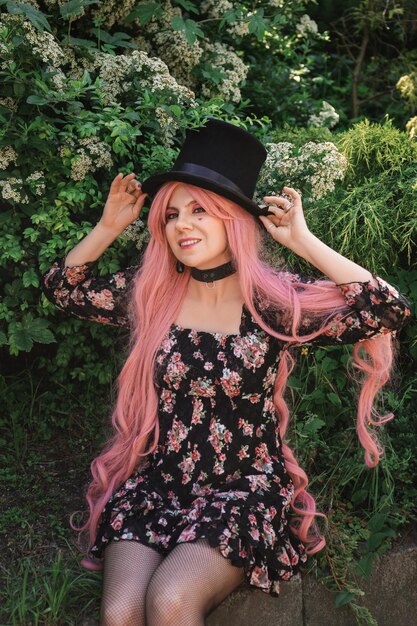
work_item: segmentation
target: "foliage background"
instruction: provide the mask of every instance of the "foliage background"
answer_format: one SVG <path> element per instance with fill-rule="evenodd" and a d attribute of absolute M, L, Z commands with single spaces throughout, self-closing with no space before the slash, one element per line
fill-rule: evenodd
<path fill-rule="evenodd" d="M 63 256 L 90 230 L 100 216 L 109 183 L 117 171 L 135 171 L 140 179 L 171 165 L 186 128 L 198 125 L 209 114 L 235 122 L 256 134 L 268 147 L 269 155 L 257 192 L 259 196 L 290 183 L 302 190 L 308 226 L 330 246 L 387 279 L 413 302 L 417 293 L 416 240 L 416 202 L 417 56 L 414 44 L 416 1 L 350 0 L 342 5 L 332 0 L 251 2 L 133 1 L 54 0 L 18 2 L 0 0 L 0 313 L 1 387 L 4 410 L 0 418 L 3 554 L 2 572 L 8 595 L 0 614 L 7 624 L 74 624 L 84 615 L 97 615 L 100 589 L 99 576 L 78 571 L 74 537 L 68 526 L 68 513 L 84 506 L 82 495 L 88 478 L 88 466 L 109 431 L 109 408 L 115 397 L 113 384 L 124 356 L 126 337 L 119 331 L 64 316 L 41 294 L 41 276 L 56 258 Z M 370 575 L 373 561 L 415 522 L 417 410 L 415 397 L 416 323 L 414 318 L 402 333 L 395 376 L 379 398 L 380 411 L 393 410 L 397 418 L 382 433 L 387 453 L 377 470 L 366 471 L 353 427 L 358 386 L 345 376 L 350 348 L 318 349 L 297 354 L 299 363 L 288 384 L 293 410 L 293 440 L 320 507 L 332 519 L 327 549 L 307 565 L 335 595 L 336 606 L 349 605 L 360 623 L 375 623 L 360 599 L 362 578 Z M 147 237 L 143 224 L 109 247 L 96 266 L 104 274 L 134 262 Z M 268 259 L 314 274 L 314 268 L 265 241 Z"/>

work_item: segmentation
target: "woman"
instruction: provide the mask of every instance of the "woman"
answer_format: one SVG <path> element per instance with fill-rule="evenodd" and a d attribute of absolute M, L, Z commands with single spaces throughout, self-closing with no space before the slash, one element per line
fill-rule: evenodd
<path fill-rule="evenodd" d="M 81 530 L 90 529 L 89 559 L 83 562 L 89 568 L 104 567 L 101 625 L 198 625 L 243 580 L 271 595 L 279 595 L 279 581 L 291 578 L 308 557 L 326 544 L 314 520 L 317 515 L 314 499 L 306 492 L 307 478 L 284 439 L 290 414 L 284 399 L 285 383 L 295 362 L 287 349 L 303 345 L 353 343 L 355 364 L 366 373 L 358 407 L 358 433 L 368 466 L 376 465 L 382 452 L 373 428 L 393 416 L 371 417 L 374 396 L 388 379 L 392 361 L 392 338 L 410 313 L 406 300 L 383 280 L 329 248 L 307 229 L 299 193 L 284 187 L 285 196 L 264 197 L 268 210 L 261 210 L 252 200 L 258 173 L 267 153 L 260 142 L 247 132 L 225 122 L 210 119 L 204 128 L 189 131 L 172 171 L 151 177 L 141 186 L 132 175 L 115 177 L 102 217 L 91 233 L 45 275 L 45 292 L 57 305 L 78 317 L 131 328 L 130 352 L 118 380 L 118 396 L 112 419 L 114 434 L 92 465 L 93 480 L 87 494 L 91 517 Z M 152 236 L 139 268 L 130 268 L 107 277 L 92 277 L 92 264 L 139 214 L 149 193 L 154 195 L 147 224 Z M 328 279 L 318 280 L 271 268 L 259 259 L 261 229 L 326 274 Z M 296 515 L 289 519 L 290 506 Z"/>

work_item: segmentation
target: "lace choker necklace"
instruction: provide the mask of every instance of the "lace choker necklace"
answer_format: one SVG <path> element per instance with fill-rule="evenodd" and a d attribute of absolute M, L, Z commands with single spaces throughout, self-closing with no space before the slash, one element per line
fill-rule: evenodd
<path fill-rule="evenodd" d="M 231 261 L 213 268 L 202 270 L 197 269 L 199 268 L 193 267 L 191 269 L 191 274 L 193 278 L 199 281 L 206 282 L 208 287 L 208 283 L 214 283 L 214 281 L 219 280 L 235 273 L 236 269 Z"/>

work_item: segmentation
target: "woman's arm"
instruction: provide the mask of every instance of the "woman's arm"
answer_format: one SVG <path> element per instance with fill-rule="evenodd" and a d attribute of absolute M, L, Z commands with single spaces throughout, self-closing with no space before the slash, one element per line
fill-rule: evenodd
<path fill-rule="evenodd" d="M 274 239 L 311 263 L 330 279 L 340 290 L 346 301 L 346 311 L 338 311 L 327 323 L 331 322 L 331 328 L 309 342 L 320 344 L 354 343 L 368 339 L 379 334 L 391 333 L 395 334 L 408 320 L 411 312 L 409 302 L 392 286 L 379 277 L 333 250 L 311 233 L 305 222 L 300 195 L 293 189 L 284 187 L 283 191 L 291 201 L 279 196 L 268 196 L 263 199 L 273 204 L 267 208 L 272 214 L 268 217 L 259 217 Z M 320 330 L 323 321 L 316 316 L 303 314 L 298 332 L 300 337 Z M 291 312 L 283 313 L 273 323 L 276 330 L 285 334 L 291 334 Z M 284 272 L 282 277 L 294 283 L 300 283 L 295 289 L 303 289 L 302 283 L 315 283 L 319 286 L 321 281 Z"/>
<path fill-rule="evenodd" d="M 91 232 L 76 246 L 70 251 L 65 260 L 65 265 L 69 267 L 79 266 L 98 259 L 101 255 L 125 229 L 130 224 L 137 219 L 148 194 L 142 194 L 140 184 L 135 179 L 135 174 L 132 173 L 124 177 L 121 173 L 117 175 L 111 185 L 109 194 L 100 220 Z"/>
<path fill-rule="evenodd" d="M 268 209 L 271 213 L 270 217 L 259 216 L 262 222 L 275 241 L 291 249 L 294 253 L 310 262 L 337 285 L 354 282 L 370 281 L 377 288 L 377 283 L 369 271 L 338 253 L 329 247 L 320 240 L 309 230 L 305 220 L 302 205 L 301 196 L 292 188 L 284 187 L 283 191 L 291 200 L 278 196 L 269 196 L 264 198 L 269 204 Z"/>
<path fill-rule="evenodd" d="M 107 276 L 94 276 L 92 272 L 96 261 L 107 248 L 123 231 L 131 223 L 137 218 L 143 206 L 147 194 L 143 194 L 139 183 L 134 180 L 135 174 L 130 174 L 124 178 L 120 173 L 113 181 L 100 221 L 86 237 L 70 251 L 65 259 L 57 259 L 43 277 L 43 290 L 47 298 L 62 310 L 79 318 L 117 326 L 124 326 L 128 325 L 127 312 L 127 297 L 129 286 L 136 271 L 136 267 L 131 267 Z"/>
<path fill-rule="evenodd" d="M 394 336 L 407 322 L 410 318 L 411 306 L 407 299 L 392 286 L 378 276 L 372 274 L 372 280 L 358 281 L 353 281 L 336 286 L 327 281 L 317 280 L 311 277 L 289 272 L 281 272 L 282 279 L 293 283 L 296 291 L 302 291 L 305 284 L 316 285 L 322 289 L 324 284 L 326 290 L 331 289 L 342 294 L 346 302 L 345 308 L 337 311 L 330 316 L 324 314 L 316 316 L 307 312 L 302 313 L 298 333 L 300 337 L 319 331 L 327 319 L 326 325 L 330 325 L 328 329 L 309 341 L 307 345 L 328 345 L 351 344 L 370 339 L 378 335 L 390 333 Z M 281 311 L 277 314 L 267 308 L 264 315 L 266 320 L 273 329 L 282 334 L 291 335 L 292 323 L 292 312 Z"/>
<path fill-rule="evenodd" d="M 106 276 L 94 276 L 92 272 L 95 262 L 90 262 L 66 268 L 64 259 L 56 260 L 44 276 L 42 284 L 43 291 L 47 298 L 61 310 L 78 318 L 91 321 L 114 326 L 128 326 L 127 310 L 128 294 L 137 267 L 133 266 Z"/>
<path fill-rule="evenodd" d="M 105 226 L 99 221 L 90 233 L 85 237 L 69 252 L 65 259 L 65 266 L 69 267 L 73 267 L 96 261 L 103 253 L 117 238 L 120 235 L 112 229 Z"/>
<path fill-rule="evenodd" d="M 340 285 L 355 282 L 361 282 L 370 281 L 374 287 L 378 287 L 378 283 L 369 271 L 340 254 L 332 249 L 310 232 L 305 237 L 301 245 L 298 246 L 294 252 L 312 264 L 337 285 Z"/>

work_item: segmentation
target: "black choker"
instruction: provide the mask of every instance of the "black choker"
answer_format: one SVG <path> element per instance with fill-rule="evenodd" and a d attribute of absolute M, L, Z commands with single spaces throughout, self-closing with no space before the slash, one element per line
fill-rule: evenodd
<path fill-rule="evenodd" d="M 199 281 L 204 282 L 213 282 L 219 280 L 235 273 L 236 269 L 231 261 L 211 269 L 201 270 L 195 267 L 191 267 L 191 274 L 193 278 Z"/>

